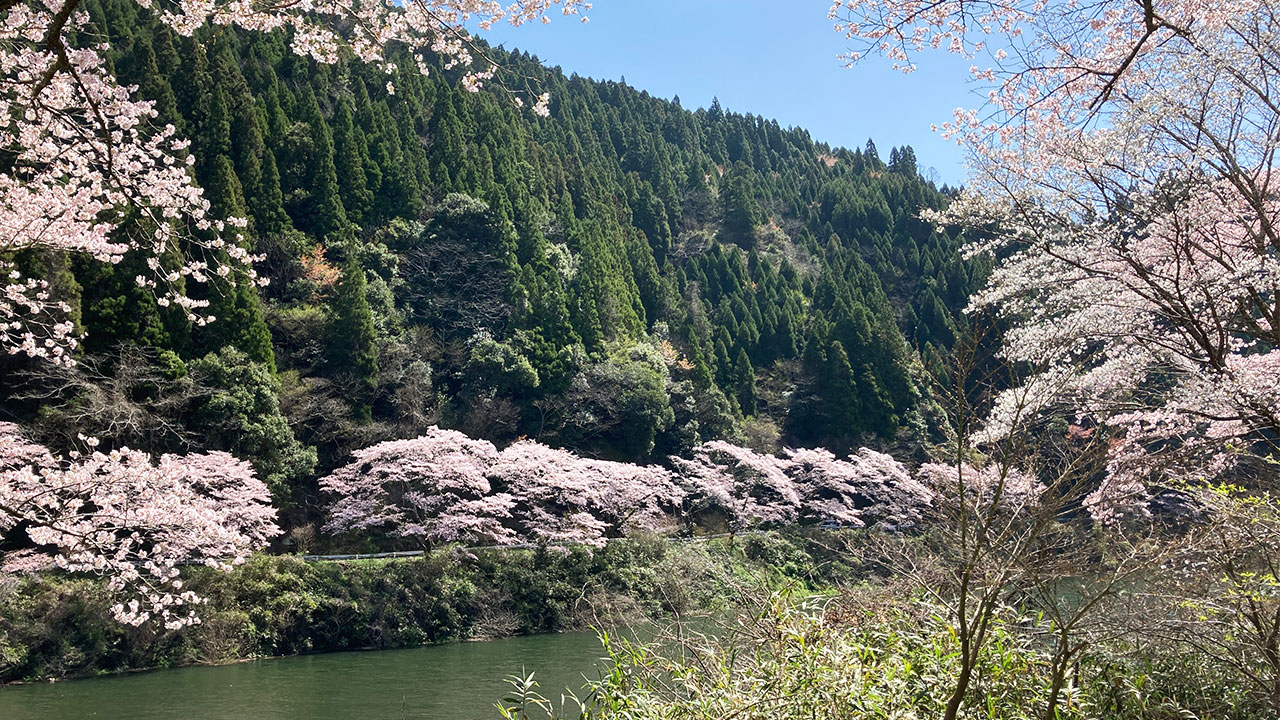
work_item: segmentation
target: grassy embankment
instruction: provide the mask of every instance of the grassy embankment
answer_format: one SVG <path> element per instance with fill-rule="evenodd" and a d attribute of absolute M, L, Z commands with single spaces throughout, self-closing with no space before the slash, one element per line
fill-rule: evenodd
<path fill-rule="evenodd" d="M 88 579 L 46 576 L 0 586 L 0 682 L 28 681 L 306 653 L 408 647 L 425 644 L 580 629 L 596 623 L 715 610 L 733 602 L 742 586 L 822 590 L 858 580 L 848 557 L 830 550 L 834 534 L 812 531 L 681 543 L 651 536 L 618 541 L 594 553 L 582 548 L 563 553 L 553 550 L 467 551 L 447 547 L 422 558 L 309 563 L 293 557 L 259 556 L 228 574 L 195 567 L 187 572 L 187 585 L 209 600 L 200 611 L 203 624 L 177 632 L 122 626 L 110 618 L 110 603 L 98 584 Z"/>

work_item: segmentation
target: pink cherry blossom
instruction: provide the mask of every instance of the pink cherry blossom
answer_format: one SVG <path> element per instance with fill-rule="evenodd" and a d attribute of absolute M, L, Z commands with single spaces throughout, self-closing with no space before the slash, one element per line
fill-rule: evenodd
<path fill-rule="evenodd" d="M 671 459 L 690 491 L 695 510 L 714 509 L 724 514 L 731 530 L 736 532 L 759 526 L 792 524 L 799 519 L 801 507 L 801 494 L 787 473 L 790 465 L 786 460 L 763 454 L 722 441 L 713 441 L 696 447 L 691 460 L 675 457 Z"/>
<path fill-rule="evenodd" d="M 904 465 L 888 455 L 864 448 L 844 461 L 825 449 L 787 449 L 785 458 L 763 454 L 717 440 L 695 448 L 692 459 L 672 458 L 676 471 L 689 490 L 694 514 L 710 509 L 724 514 L 733 532 L 760 526 L 831 522 L 846 526 L 898 530 L 919 525 L 935 499 L 933 489 L 917 480 Z"/>
<path fill-rule="evenodd" d="M 155 127 L 153 103 L 132 100 L 130 89 L 116 84 L 101 56 L 103 48 L 70 46 L 66 36 L 83 27 L 86 17 L 77 11 L 65 16 L 40 5 L 19 4 L 9 9 L 0 25 L 0 113 L 11 121 L 0 132 L 0 146 L 12 160 L 0 174 L 0 255 L 34 249 L 73 253 L 114 264 L 128 252 L 145 256 L 148 273 L 137 277 L 138 284 L 154 293 L 159 303 L 183 309 L 190 320 L 202 325 L 211 319 L 202 312 L 208 302 L 193 300 L 180 290 L 184 281 L 203 282 L 213 274 L 253 282 L 258 280 L 240 234 L 246 222 L 241 218 L 209 218 L 209 203 L 192 178 L 185 142 L 175 138 L 173 127 Z M 0 269 L 6 276 L 0 298 L 0 349 L 68 364 L 76 344 L 75 329 L 66 317 L 70 307 L 50 294 L 46 279 L 22 277 L 11 265 L 0 261 Z M 176 267 L 162 265 L 158 257 L 179 245 L 189 248 L 186 259 Z M 139 214 L 126 233 L 120 224 L 129 209 Z"/>
<path fill-rule="evenodd" d="M 552 448 L 533 441 L 520 441 L 505 449 L 491 470 L 495 482 L 516 498 L 515 515 L 521 532 L 531 539 L 553 543 L 567 541 L 598 545 L 608 536 L 618 536 L 631 529 L 657 529 L 682 499 L 683 492 L 666 469 L 585 458 L 563 449 Z"/>
<path fill-rule="evenodd" d="M 434 428 L 416 439 L 383 442 L 353 453 L 353 461 L 320 481 L 320 488 L 334 497 L 324 529 L 331 533 L 380 532 L 393 537 L 410 538 L 423 545 L 453 541 L 507 543 L 516 541 L 516 534 L 503 523 L 509 519 L 513 500 L 509 495 L 492 493 L 488 475 L 499 453 L 488 441 L 473 440 L 459 432 Z"/>
<path fill-rule="evenodd" d="M 181 564 L 197 563 L 224 570 L 240 562 L 278 533 L 266 486 L 255 478 L 250 465 L 221 452 L 187 456 L 165 455 L 156 463 L 148 455 L 127 448 L 57 459 L 46 449 L 26 440 L 15 425 L 0 422 L 0 544 L 13 549 L 0 553 L 0 573 L 30 572 L 55 567 L 67 572 L 98 575 L 121 601 L 112 608 L 116 619 L 136 626 L 152 620 L 172 629 L 198 622 L 195 608 L 203 599 L 183 587 L 178 571 Z"/>
<path fill-rule="evenodd" d="M 385 442 L 353 453 L 353 461 L 322 480 L 321 487 L 331 498 L 325 531 L 412 539 L 424 545 L 442 542 L 577 544 L 596 546 L 636 530 L 659 531 L 670 528 L 683 510 L 722 512 L 734 532 L 759 526 L 830 522 L 895 531 L 920 524 L 934 500 L 934 491 L 889 455 L 865 449 L 844 461 L 824 450 L 788 450 L 786 459 L 758 453 L 719 440 L 696 447 L 692 459 L 670 458 L 675 470 L 588 458 L 530 440 L 519 441 L 499 452 L 488 442 L 472 439 L 458 432 L 433 428 L 420 438 Z"/>
<path fill-rule="evenodd" d="M 499 453 L 489 442 L 472 439 L 455 431 L 434 428 L 417 439 L 385 442 L 354 453 L 354 461 L 320 481 L 322 489 L 333 497 L 325 530 L 338 533 L 382 533 L 392 537 L 417 539 L 420 543 L 459 542 L 506 544 L 525 542 L 602 545 L 607 537 L 616 537 L 635 529 L 659 529 L 679 504 L 684 494 L 666 469 L 586 458 L 532 441 L 519 441 Z"/>
<path fill-rule="evenodd" d="M 786 454 L 789 461 L 788 474 L 795 481 L 802 498 L 802 519 L 819 523 L 828 521 L 856 527 L 878 527 L 884 529 L 900 529 L 919 525 L 924 519 L 924 513 L 933 504 L 934 494 L 928 487 L 916 480 L 905 466 L 889 455 L 864 448 L 847 460 L 841 460 L 825 449 L 787 449 Z"/>
<path fill-rule="evenodd" d="M 920 483 L 936 492 L 938 496 L 952 502 L 960 502 L 970 509 L 985 512 L 993 510 L 1015 514 L 1035 507 L 1046 489 L 1034 476 L 1020 469 L 992 463 L 977 467 L 966 464 L 925 463 L 916 473 Z"/>

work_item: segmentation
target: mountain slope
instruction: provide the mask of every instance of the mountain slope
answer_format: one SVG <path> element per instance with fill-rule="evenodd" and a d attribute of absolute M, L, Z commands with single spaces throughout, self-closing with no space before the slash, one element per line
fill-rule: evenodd
<path fill-rule="evenodd" d="M 923 374 L 955 338 L 958 308 L 986 271 L 958 259 L 957 241 L 918 220 L 919 209 L 944 205 L 949 193 L 920 178 L 912 148 L 846 150 L 815 143 L 805 131 L 713 106 L 696 112 L 617 83 L 566 76 L 527 55 L 492 51 L 521 92 L 551 92 L 551 117 L 521 112 L 503 88 L 468 94 L 438 62 L 424 78 L 408 56 L 390 76 L 355 62 L 319 65 L 289 53 L 285 37 L 205 28 L 194 41 L 173 35 L 123 0 L 94 0 L 85 6 L 112 46 L 117 75 L 156 102 L 157 117 L 193 139 L 194 169 L 217 212 L 249 217 L 249 240 L 272 284 L 262 289 L 215 284 L 207 295 L 217 322 L 197 328 L 137 291 L 129 261 L 110 269 L 33 256 L 22 262 L 60 265 L 58 287 L 88 331 L 84 362 L 71 376 L 10 360 L 26 380 L 6 382 L 6 411 L 41 426 L 48 437 L 70 427 L 150 450 L 213 445 L 251 458 L 282 498 L 306 506 L 316 471 L 340 462 L 349 449 L 439 423 L 501 442 L 528 435 L 597 455 L 634 460 L 680 453 L 703 439 L 745 437 L 756 446 L 823 445 L 839 450 L 919 435 Z"/>

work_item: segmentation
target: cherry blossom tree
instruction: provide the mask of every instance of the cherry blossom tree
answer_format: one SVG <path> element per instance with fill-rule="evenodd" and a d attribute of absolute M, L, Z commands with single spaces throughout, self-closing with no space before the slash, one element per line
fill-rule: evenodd
<path fill-rule="evenodd" d="M 737 533 L 754 527 L 795 523 L 801 514 L 801 495 L 787 472 L 791 464 L 783 459 L 763 454 L 722 441 L 712 441 L 694 448 L 692 459 L 673 457 L 671 461 L 689 489 L 692 513 L 696 515 L 709 510 L 722 513 L 730 532 Z"/>
<path fill-rule="evenodd" d="M 670 471 L 658 466 L 647 466 L 584 458 L 579 458 L 579 470 L 589 477 L 595 477 L 598 484 L 597 494 L 592 504 L 594 513 L 607 523 L 609 536 L 614 537 L 636 530 L 655 532 L 670 524 L 670 519 L 678 510 L 685 494 Z"/>
<path fill-rule="evenodd" d="M 520 531 L 531 540 L 553 544 L 576 543 L 600 546 L 609 537 L 616 537 L 632 529 L 658 529 L 669 511 L 676 509 L 683 497 L 683 491 L 674 481 L 671 473 L 662 468 L 583 458 L 568 451 L 525 440 L 514 444 L 504 450 L 490 472 L 496 483 L 516 498 L 515 518 Z"/>
<path fill-rule="evenodd" d="M 66 303 L 54 296 L 47 278 L 23 276 L 13 261 L 14 253 L 37 250 L 73 253 L 113 264 L 132 252 L 145 258 L 149 273 L 137 276 L 138 284 L 153 291 L 160 305 L 181 307 L 192 322 L 202 325 L 214 319 L 206 310 L 208 302 L 189 297 L 183 288 L 218 275 L 228 282 L 259 282 L 241 236 L 245 218 L 216 218 L 188 168 L 194 159 L 172 126 L 155 127 L 153 103 L 134 98 L 134 89 L 117 84 L 104 59 L 106 47 L 91 34 L 79 0 L 49 2 L 0 0 L 0 115 L 7 119 L 0 131 L 0 147 L 6 159 L 0 177 L 0 270 L 5 276 L 0 294 L 0 350 L 69 363 L 78 340 Z M 477 49 L 463 25 L 471 21 L 486 29 L 500 21 L 515 25 L 546 19 L 554 8 L 571 15 L 590 7 L 584 0 L 520 0 L 507 5 L 491 0 L 419 0 L 407 3 L 360 2 L 255 4 L 241 0 L 188 0 L 160 5 L 138 0 L 175 31 L 188 36 L 207 23 L 261 31 L 288 30 L 294 52 L 331 64 L 345 52 L 392 73 L 397 69 L 386 53 L 390 43 L 410 49 L 421 72 L 427 73 L 426 52 L 445 58 L 445 67 L 463 69 L 462 85 L 474 93 L 497 71 Z M 549 98 L 543 94 L 532 110 L 546 116 Z"/>
<path fill-rule="evenodd" d="M 889 455 L 864 448 L 848 460 L 837 459 L 830 451 L 819 449 L 786 449 L 788 476 L 793 479 L 802 498 L 801 520 L 811 522 L 834 522 L 851 526 L 896 530 L 917 526 L 924 520 L 924 514 L 933 502 L 933 492 L 924 484 L 916 480 L 905 466 Z"/>
<path fill-rule="evenodd" d="M 117 620 L 134 625 L 156 620 L 172 630 L 198 621 L 194 607 L 203 600 L 184 587 L 178 573 L 181 564 L 197 563 L 224 570 L 239 563 L 278 533 L 266 486 L 255 478 L 250 465 L 221 452 L 186 456 L 164 455 L 158 462 L 143 453 L 124 448 L 107 453 L 93 451 L 59 459 L 44 447 L 27 441 L 15 425 L 0 422 L 0 575 L 55 569 L 100 576 L 121 601 L 112 608 Z"/>
<path fill-rule="evenodd" d="M 1125 543 L 1126 531 L 1141 532 L 1152 483 L 1182 487 L 1218 523 L 1259 530 L 1259 524 L 1228 503 L 1206 503 L 1202 481 L 1227 474 L 1259 485 L 1275 477 L 1260 461 L 1274 453 L 1280 414 L 1277 202 L 1274 167 L 1280 124 L 1272 89 L 1280 56 L 1280 19 L 1271 3 L 1194 0 L 1102 0 L 1098 2 L 837 0 L 830 14 L 855 45 L 849 60 L 872 51 L 910 72 L 919 56 L 936 49 L 971 57 L 974 80 L 990 87 L 984 108 L 959 110 L 939 130 L 970 150 L 970 184 L 948 209 L 929 218 L 975 231 L 968 252 L 993 254 L 998 261 L 987 288 L 971 299 L 971 312 L 993 315 L 1006 328 L 1002 351 L 1008 367 L 1030 374 L 998 395 L 980 427 L 961 426 L 953 463 L 925 469 L 926 481 L 963 490 L 945 503 L 959 511 L 946 571 L 955 579 L 953 614 L 966 668 L 985 642 L 987 607 L 1003 600 L 1011 587 L 1041 598 L 1056 626 L 1055 684 L 1043 717 L 1055 717 L 1064 670 L 1087 641 L 1081 626 L 1121 586 L 1143 584 L 1153 596 L 1168 567 L 1155 558 L 1129 560 L 1168 541 Z M 1238 644 L 1225 668 L 1258 651 L 1273 652 L 1266 620 L 1240 632 L 1272 611 L 1248 586 L 1254 577 L 1274 585 L 1274 572 L 1252 541 L 1212 527 L 1212 558 L 1224 560 L 1198 589 L 1227 623 L 1180 596 L 1170 607 L 1191 608 L 1197 630 L 1211 637 L 1217 624 Z M 984 487 L 1003 487 L 1019 462 L 1044 458 L 1017 451 L 1028 435 L 1044 435 L 1054 419 L 1085 426 L 1107 457 L 1098 472 L 1038 473 L 1049 487 L 1015 524 L 1003 519 L 998 502 L 980 503 Z M 1078 541 L 1063 531 L 1081 504 L 1095 521 Z M 957 717 L 971 675 L 958 676 L 946 717 Z M 965 470 L 973 443 L 994 462 Z M 1274 662 L 1242 671 L 1267 682 L 1274 677 Z M 1089 558 L 1079 549 L 1097 538 L 1099 553 Z M 1274 501 L 1253 493 L 1267 516 Z M 1204 653 L 1195 639 L 1183 646 Z"/>
<path fill-rule="evenodd" d="M 926 463 L 919 468 L 917 476 L 921 484 L 970 508 L 966 513 L 973 516 L 1001 513 L 1016 514 L 1035 509 L 1046 489 L 1043 483 L 1027 472 L 1004 463 L 990 463 L 976 468 L 966 463 L 957 465 L 938 463 Z"/>
<path fill-rule="evenodd" d="M 474 440 L 461 433 L 433 427 L 416 439 L 388 441 L 354 452 L 352 462 L 319 481 L 321 489 L 333 496 L 324 530 L 333 533 L 380 533 L 396 538 L 411 539 L 423 547 L 443 542 L 514 543 L 518 537 L 507 525 L 515 499 L 509 494 L 492 492 L 488 476 L 499 455 L 495 447 L 487 441 Z"/>
<path fill-rule="evenodd" d="M 1239 466 L 1238 459 L 1274 452 L 1280 416 L 1280 312 L 1275 153 L 1280 142 L 1280 110 L 1271 90 L 1280 58 L 1280 18 L 1272 4 L 1194 0 L 1107 0 L 1091 3 L 836 0 L 831 11 L 839 29 L 856 43 L 850 61 L 867 52 L 881 53 L 909 72 L 920 54 L 939 48 L 974 59 L 973 77 L 991 87 L 985 108 L 959 111 L 939 130 L 971 150 L 971 182 L 959 199 L 935 220 L 991 233 L 969 249 L 1002 257 L 987 288 L 972 300 L 972 309 L 997 313 L 1009 323 L 1004 357 L 1039 370 L 1002 396 L 977 440 L 990 441 L 1008 434 L 1016 423 L 1012 408 L 1076 414 L 1114 436 L 1109 482 L 1089 504 L 1103 518 L 1140 507 L 1141 485 L 1163 479 L 1213 477 Z"/>
<path fill-rule="evenodd" d="M 695 448 L 692 459 L 670 458 L 689 495 L 687 511 L 694 517 L 710 512 L 721 513 L 732 533 L 760 526 L 832 522 L 844 525 L 894 531 L 919 525 L 934 502 L 934 491 L 891 456 L 864 448 L 845 460 L 824 449 L 787 449 L 784 457 L 762 454 L 722 441 L 712 441 Z"/>

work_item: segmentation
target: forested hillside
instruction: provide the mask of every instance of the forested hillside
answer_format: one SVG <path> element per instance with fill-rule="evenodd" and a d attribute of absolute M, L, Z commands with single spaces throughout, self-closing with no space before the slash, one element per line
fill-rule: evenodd
<path fill-rule="evenodd" d="M 846 150 L 817 143 L 804 131 L 713 106 L 694 112 L 621 84 L 565 76 L 529 56 L 494 50 L 492 58 L 527 85 L 509 89 L 551 95 L 549 118 L 518 107 L 505 87 L 468 93 L 441 64 L 424 76 L 407 55 L 389 75 L 361 62 L 316 63 L 289 52 L 285 36 L 206 28 L 193 39 L 180 37 L 125 0 L 86 2 L 95 30 L 109 40 L 116 75 L 156 103 L 157 119 L 191 140 L 190 161 L 216 217 L 247 217 L 246 237 L 268 286 L 218 279 L 189 289 L 209 301 L 214 322 L 189 322 L 183 309 L 162 306 L 134 280 L 147 270 L 129 256 L 115 266 L 31 251 L 16 259 L 22 267 L 45 273 L 86 334 L 74 369 L 10 356 L 2 367 L 3 414 L 60 448 L 76 445 L 75 432 L 153 452 L 223 449 L 252 462 L 281 505 L 303 512 L 315 502 L 315 477 L 343 462 L 351 450 L 441 425 L 502 444 L 523 436 L 601 457 L 635 461 L 682 454 L 701 441 L 732 438 L 766 450 L 785 444 L 848 451 L 858 444 L 908 442 L 927 432 L 927 378 L 957 333 L 958 312 L 987 270 L 958 258 L 958 241 L 918 219 L 919 210 L 943 206 L 950 192 L 921 178 L 912 148 Z"/>

